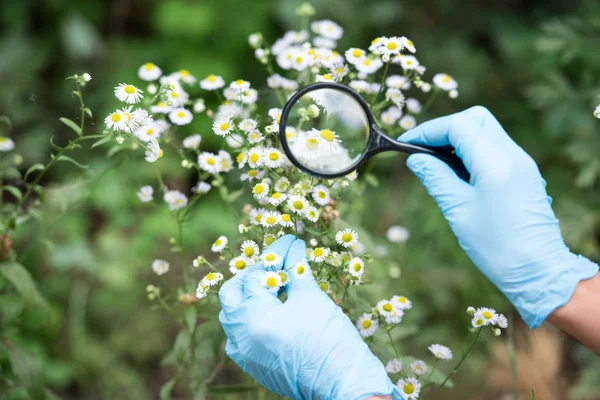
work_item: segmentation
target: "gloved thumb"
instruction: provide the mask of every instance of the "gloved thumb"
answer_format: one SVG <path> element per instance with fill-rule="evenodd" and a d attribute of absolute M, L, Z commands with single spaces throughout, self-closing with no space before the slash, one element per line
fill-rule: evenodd
<path fill-rule="evenodd" d="M 430 155 L 417 153 L 410 156 L 407 161 L 407 166 L 419 179 L 436 202 L 443 213 L 465 201 L 473 187 L 458 177 L 454 171 L 446 164 L 442 161 Z"/>

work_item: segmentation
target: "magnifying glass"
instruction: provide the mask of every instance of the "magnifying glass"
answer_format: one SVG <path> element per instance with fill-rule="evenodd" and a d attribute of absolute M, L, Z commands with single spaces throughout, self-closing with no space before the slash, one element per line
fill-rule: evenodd
<path fill-rule="evenodd" d="M 280 136 L 284 151 L 292 163 L 302 171 L 320 178 L 332 178 L 344 176 L 357 169 L 370 157 L 380 152 L 392 150 L 408 153 L 425 153 L 436 157 L 445 162 L 463 179 L 468 182 L 470 176 L 461 160 L 455 155 L 451 146 L 433 147 L 416 145 L 400 142 L 387 135 L 375 122 L 373 115 L 364 99 L 356 92 L 347 86 L 330 82 L 321 82 L 304 87 L 292 96 L 283 109 L 280 122 Z"/>

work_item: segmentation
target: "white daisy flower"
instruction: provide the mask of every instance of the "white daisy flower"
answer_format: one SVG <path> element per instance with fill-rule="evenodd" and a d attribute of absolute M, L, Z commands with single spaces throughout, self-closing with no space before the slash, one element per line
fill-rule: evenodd
<path fill-rule="evenodd" d="M 302 279 L 305 277 L 309 275 L 310 271 L 309 265 L 308 264 L 305 258 L 304 258 L 299 261 L 292 267 L 295 279 L 296 278 Z"/>
<path fill-rule="evenodd" d="M 164 201 L 169 205 L 169 210 L 173 210 L 182 208 L 186 206 L 188 202 L 188 198 L 184 194 L 179 191 L 175 190 L 170 190 L 165 193 L 163 197 Z"/>
<path fill-rule="evenodd" d="M 307 133 L 310 135 L 318 135 L 323 143 L 325 151 L 332 153 L 339 153 L 342 149 L 341 144 L 340 146 L 341 141 L 337 133 L 329 129 L 325 129 L 319 130 L 313 129 Z"/>
<path fill-rule="evenodd" d="M 235 93 L 239 93 L 250 88 L 250 83 L 244 80 L 240 79 L 233 81 L 229 86 L 230 88 L 235 90 L 237 92 Z"/>
<path fill-rule="evenodd" d="M 325 38 L 333 40 L 338 40 L 342 37 L 343 33 L 343 28 L 334 22 L 329 20 L 321 20 L 319 21 L 313 21 L 311 24 L 311 30 L 316 34 Z"/>
<path fill-rule="evenodd" d="M 398 55 L 398 56 L 394 58 L 394 63 L 399 63 L 403 70 L 407 71 L 412 70 L 420 70 L 420 63 L 416 57 L 408 55 Z"/>
<path fill-rule="evenodd" d="M 331 293 L 331 287 L 328 281 L 322 280 L 321 280 L 317 282 L 317 283 L 319 287 L 323 292 L 327 294 Z"/>
<path fill-rule="evenodd" d="M 10 151 L 14 149 L 15 145 L 13 140 L 9 138 L 0 136 L 0 152 L 6 152 Z"/>
<path fill-rule="evenodd" d="M 211 249 L 214 252 L 220 253 L 221 252 L 225 249 L 228 243 L 228 238 L 225 236 L 221 236 L 212 244 Z"/>
<path fill-rule="evenodd" d="M 253 144 L 256 144 L 261 142 L 265 139 L 261 132 L 257 130 L 254 131 L 249 133 L 248 136 L 248 141 Z"/>
<path fill-rule="evenodd" d="M 498 317 L 496 310 L 489 308 L 481 307 L 476 310 L 475 317 L 480 317 L 484 319 L 485 321 L 485 325 L 494 325 L 497 323 Z"/>
<path fill-rule="evenodd" d="M 275 182 L 274 187 L 276 191 L 281 192 L 285 192 L 289 189 L 290 185 L 290 182 L 288 178 L 282 177 Z"/>
<path fill-rule="evenodd" d="M 446 360 L 451 360 L 453 356 L 451 351 L 448 347 L 438 344 L 433 344 L 428 347 L 430 351 L 436 358 Z"/>
<path fill-rule="evenodd" d="M 403 310 L 407 310 L 412 308 L 412 304 L 410 300 L 404 296 L 396 296 L 398 295 L 391 297 L 390 302 L 398 309 Z"/>
<path fill-rule="evenodd" d="M 239 129 L 247 133 L 249 133 L 257 129 L 259 123 L 255 120 L 250 118 L 246 118 L 241 121 L 238 125 Z"/>
<path fill-rule="evenodd" d="M 316 75 L 316 82 L 335 82 L 335 80 L 333 76 L 327 73 L 326 73 L 322 75 Z"/>
<path fill-rule="evenodd" d="M 252 209 L 249 214 L 249 220 L 252 225 L 260 225 L 262 220 L 263 215 L 267 212 L 267 210 L 263 208 L 258 208 L 260 209 Z"/>
<path fill-rule="evenodd" d="M 404 47 L 404 40 L 398 37 L 389 37 L 391 38 L 383 37 L 382 40 L 381 46 L 378 48 L 382 55 L 388 55 L 388 56 L 392 55 L 399 54 Z"/>
<path fill-rule="evenodd" d="M 322 185 L 316 185 L 312 190 L 312 197 L 317 204 L 321 206 L 326 206 L 330 201 L 331 200 L 330 195 L 330 191 L 326 186 Z"/>
<path fill-rule="evenodd" d="M 404 49 L 405 48 L 409 51 L 414 54 L 416 52 L 416 48 L 413 42 L 409 39 L 403 36 L 400 38 L 402 41 Z"/>
<path fill-rule="evenodd" d="M 501 328 L 506 329 L 508 326 L 508 322 L 506 317 L 502 314 L 498 314 L 497 319 L 497 325 Z"/>
<path fill-rule="evenodd" d="M 268 112 L 268 114 L 272 119 L 274 123 L 279 124 L 280 122 L 281 117 L 282 113 L 282 109 L 278 108 L 271 108 Z"/>
<path fill-rule="evenodd" d="M 139 89 L 132 85 L 123 83 L 114 88 L 114 93 L 116 98 L 120 101 L 125 102 L 129 104 L 135 104 L 139 102 L 143 97 L 143 91 Z"/>
<path fill-rule="evenodd" d="M 457 89 L 458 85 L 456 81 L 449 75 L 444 73 L 439 73 L 435 75 L 434 74 L 433 80 L 432 80 L 435 85 L 441 89 L 445 91 L 448 91 Z"/>
<path fill-rule="evenodd" d="M 393 125 L 397 122 L 398 118 L 395 112 L 389 111 L 390 110 L 386 110 L 381 113 L 381 114 L 380 118 L 383 124 L 390 126 Z M 398 109 L 397 107 L 393 107 L 393 108 Z"/>
<path fill-rule="evenodd" d="M 104 121 L 108 129 L 112 129 L 116 131 L 121 131 L 130 132 L 130 129 L 128 128 L 127 121 L 119 110 L 117 110 L 106 117 Z M 5 143 L 11 139 L 5 138 Z"/>
<path fill-rule="evenodd" d="M 421 386 L 417 378 L 410 377 L 408 378 L 402 378 L 398 380 L 397 384 L 396 384 L 405 400 L 409 400 L 418 399 L 420 394 Z"/>
<path fill-rule="evenodd" d="M 368 57 L 361 61 L 355 64 L 355 68 L 363 75 L 358 77 L 364 79 L 367 75 L 372 74 L 376 72 L 383 66 L 383 62 L 378 58 L 370 58 Z"/>
<path fill-rule="evenodd" d="M 425 375 L 428 370 L 428 367 L 426 363 L 421 360 L 417 360 L 412 363 L 411 364 L 411 368 L 414 373 L 419 376 Z"/>
<path fill-rule="evenodd" d="M 197 134 L 193 134 L 185 138 L 182 143 L 183 147 L 187 149 L 193 150 L 197 149 L 200 146 L 202 139 L 201 135 Z"/>
<path fill-rule="evenodd" d="M 255 169 L 252 169 L 245 173 L 240 176 L 240 180 L 243 181 L 248 180 L 250 183 L 254 180 L 258 180 L 262 179 L 265 174 L 265 171 L 259 171 Z"/>
<path fill-rule="evenodd" d="M 192 261 L 192 265 L 196 268 L 198 268 L 205 263 L 206 260 L 205 260 L 203 256 L 199 256 Z"/>
<path fill-rule="evenodd" d="M 372 40 L 370 45 L 368 49 L 371 52 L 376 52 L 378 49 L 382 44 L 382 37 L 376 37 L 376 38 Z"/>
<path fill-rule="evenodd" d="M 241 102 L 245 104 L 255 104 L 258 99 L 258 91 L 253 88 L 242 91 L 239 97 L 240 97 Z"/>
<path fill-rule="evenodd" d="M 262 245 L 264 250 L 274 243 L 277 239 L 277 237 L 273 234 L 265 234 L 263 237 L 263 241 Z"/>
<path fill-rule="evenodd" d="M 210 173 L 213 174 L 220 172 L 221 162 L 220 157 L 219 157 L 213 153 L 209 152 L 201 152 L 198 158 L 198 164 L 201 169 Z"/>
<path fill-rule="evenodd" d="M 220 115 L 214 120 L 213 127 L 213 132 L 219 136 L 223 137 L 229 134 L 233 128 L 233 124 L 230 117 L 225 115 Z"/>
<path fill-rule="evenodd" d="M 366 52 L 363 50 L 359 48 L 349 48 L 345 53 L 345 57 L 346 59 L 349 63 L 354 65 L 363 61 L 366 59 Z"/>
<path fill-rule="evenodd" d="M 147 125 L 142 126 L 134 131 L 133 135 L 141 141 L 145 142 L 149 142 L 153 140 L 157 140 L 160 136 L 161 133 L 158 127 L 155 123 L 152 123 Z"/>
<path fill-rule="evenodd" d="M 269 195 L 269 191 L 270 189 L 269 185 L 265 182 L 262 182 L 255 185 L 252 190 L 253 196 L 258 200 L 265 198 Z"/>
<path fill-rule="evenodd" d="M 399 243 L 406 242 L 409 238 L 410 235 L 408 230 L 404 227 L 400 226 L 392 226 L 386 231 L 386 236 L 389 241 L 393 243 Z"/>
<path fill-rule="evenodd" d="M 410 113 L 417 114 L 421 112 L 422 110 L 422 106 L 418 99 L 412 98 L 408 98 L 410 99 L 407 99 L 405 104 L 407 109 Z"/>
<path fill-rule="evenodd" d="M 272 205 L 277 206 L 281 204 L 287 199 L 287 195 L 285 193 L 277 192 L 273 192 L 269 199 L 269 203 Z"/>
<path fill-rule="evenodd" d="M 187 84 L 191 85 L 196 83 L 197 79 L 197 78 L 192 75 L 189 71 L 185 69 L 182 69 L 177 72 L 173 74 L 176 78 L 182 81 Z"/>
<path fill-rule="evenodd" d="M 262 147 L 253 147 L 255 148 L 251 148 L 248 152 L 248 163 L 251 168 L 257 168 L 261 167 L 264 163 L 264 151 Z"/>
<path fill-rule="evenodd" d="M 153 261 L 152 265 L 152 269 L 158 276 L 162 275 L 168 272 L 169 270 L 169 263 L 166 261 L 159 259 L 157 259 Z"/>
<path fill-rule="evenodd" d="M 217 75 L 213 74 L 209 75 L 204 79 L 200 81 L 200 86 L 202 89 L 209 90 L 216 90 L 222 88 L 225 84 L 225 82 L 221 76 L 217 76 Z"/>
<path fill-rule="evenodd" d="M 172 107 L 182 107 L 189 99 L 189 95 L 180 87 L 175 88 L 177 89 L 172 89 L 167 92 L 167 96 Z"/>
<path fill-rule="evenodd" d="M 361 277 L 364 273 L 365 269 L 364 267 L 365 265 L 363 260 L 358 257 L 353 257 L 355 258 L 351 258 L 348 262 L 348 270 L 349 274 L 355 277 Z M 344 261 L 344 259 L 342 256 L 342 261 Z"/>
<path fill-rule="evenodd" d="M 473 328 L 480 328 L 486 325 L 486 321 L 483 317 L 483 316 L 479 314 L 474 316 L 471 321 Z"/>
<path fill-rule="evenodd" d="M 402 361 L 396 358 L 392 359 L 392 360 L 388 361 L 385 367 L 386 371 L 391 374 L 397 374 L 401 372 L 403 368 L 403 366 Z"/>
<path fill-rule="evenodd" d="M 309 257 L 311 261 L 319 263 L 325 261 L 330 253 L 330 249 L 326 247 L 317 247 L 311 250 L 310 249 Z"/>
<path fill-rule="evenodd" d="M 369 89 L 369 83 L 363 80 L 351 80 L 348 85 L 354 90 L 359 93 L 367 92 Z"/>
<path fill-rule="evenodd" d="M 181 126 L 189 124 L 193 118 L 193 114 L 188 110 L 184 108 L 176 108 L 171 111 L 168 116 L 170 120 L 173 124 Z"/>
<path fill-rule="evenodd" d="M 416 119 L 411 115 L 404 115 L 400 120 L 398 124 L 399 126 L 405 130 L 409 130 L 415 127 L 416 125 Z"/>
<path fill-rule="evenodd" d="M 316 137 L 312 135 L 300 134 L 294 142 L 293 144 L 292 151 L 295 155 L 296 153 L 300 159 L 308 160 L 312 160 L 320 158 L 326 151 L 327 147 L 323 140 L 320 139 L 320 137 Z"/>
<path fill-rule="evenodd" d="M 137 193 L 138 198 L 143 202 L 149 202 L 153 200 L 153 188 L 150 186 L 144 186 L 140 188 L 140 189 Z"/>
<path fill-rule="evenodd" d="M 326 38 L 318 36 L 313 39 L 313 43 L 315 47 L 319 47 L 329 49 L 333 49 L 337 46 L 337 42 L 333 40 Z"/>
<path fill-rule="evenodd" d="M 230 260 L 229 264 L 230 268 L 229 267 L 230 272 L 234 275 L 238 273 L 240 271 L 246 268 L 247 264 L 247 258 L 243 256 L 239 256 Z"/>
<path fill-rule="evenodd" d="M 377 303 L 375 308 L 376 308 L 379 313 L 382 317 L 393 316 L 397 313 L 397 311 L 393 304 L 388 300 L 382 300 Z"/>
<path fill-rule="evenodd" d="M 153 140 L 148 143 L 145 153 L 145 160 L 152 163 L 156 161 L 163 156 L 163 151 L 156 140 Z"/>
<path fill-rule="evenodd" d="M 201 282 L 204 286 L 209 287 L 215 286 L 224 278 L 222 274 L 217 272 L 209 272 L 201 281 Z"/>
<path fill-rule="evenodd" d="M 355 230 L 351 229 L 344 229 L 346 230 L 341 230 L 337 232 L 335 238 L 337 243 L 343 247 L 348 248 L 356 244 L 358 240 L 358 234 Z"/>
<path fill-rule="evenodd" d="M 196 294 L 196 298 L 201 299 L 207 297 L 208 293 L 208 287 L 203 285 L 201 280 L 198 285 L 196 291 L 195 296 Z"/>
<path fill-rule="evenodd" d="M 275 267 L 281 264 L 282 260 L 282 257 L 278 254 L 274 252 L 269 252 L 267 253 L 263 253 L 260 257 L 261 261 L 262 261 L 264 266 L 267 267 L 271 267 L 271 266 Z"/>
<path fill-rule="evenodd" d="M 277 272 L 267 271 L 261 279 L 261 285 L 268 289 L 271 293 L 277 293 L 278 291 L 283 285 L 281 277 Z"/>
<path fill-rule="evenodd" d="M 233 160 L 228 152 L 224 151 L 225 150 L 220 150 L 218 154 L 218 156 L 220 160 L 220 164 L 219 171 L 222 172 L 228 172 L 232 170 L 233 168 Z"/>
<path fill-rule="evenodd" d="M 285 163 L 286 159 L 284 154 L 279 150 L 275 148 L 271 147 L 263 150 L 263 156 L 264 164 L 271 168 L 279 168 Z"/>
<path fill-rule="evenodd" d="M 163 101 L 162 101 L 158 103 L 157 104 L 150 107 L 150 111 L 155 114 L 158 113 L 166 114 L 170 112 L 172 108 L 169 106 L 167 102 Z"/>
<path fill-rule="evenodd" d="M 600 105 L 598 105 L 595 109 L 593 113 L 594 117 L 598 118 L 599 120 L 600 118 Z"/>
<path fill-rule="evenodd" d="M 242 243 L 241 247 L 241 251 L 244 257 L 251 259 L 255 257 L 258 257 L 260 254 L 259 248 L 257 243 L 251 240 L 246 240 Z"/>
<path fill-rule="evenodd" d="M 356 322 L 356 326 L 359 331 L 360 335 L 364 338 L 369 337 L 375 334 L 379 327 L 379 323 L 377 319 L 373 319 L 372 315 L 368 313 L 364 313 Z"/>
<path fill-rule="evenodd" d="M 138 72 L 138 77 L 143 80 L 148 82 L 157 80 L 162 74 L 162 70 L 157 66 L 150 62 L 148 62 L 139 67 Z"/>
<path fill-rule="evenodd" d="M 297 214 L 304 215 L 309 207 L 309 203 L 308 202 L 305 198 L 301 196 L 294 195 L 289 197 L 290 198 L 286 201 L 291 211 Z"/>
<path fill-rule="evenodd" d="M 399 89 L 390 88 L 385 92 L 386 100 L 387 100 L 400 107 L 404 104 L 405 100 L 405 98 L 403 94 Z"/>
<path fill-rule="evenodd" d="M 316 207 L 310 206 L 306 211 L 305 216 L 309 221 L 313 222 L 317 222 L 320 216 L 320 212 Z"/>
<path fill-rule="evenodd" d="M 272 227 L 279 224 L 281 220 L 281 215 L 279 212 L 275 211 L 267 211 L 263 216 L 261 223 L 264 227 Z"/>
<path fill-rule="evenodd" d="M 340 81 L 349 73 L 349 69 L 347 65 L 343 64 L 339 64 L 332 67 L 331 66 L 330 72 L 334 79 L 339 82 Z"/>
<path fill-rule="evenodd" d="M 279 222 L 281 226 L 286 227 L 290 227 L 294 226 L 294 223 L 292 219 L 290 214 L 286 213 L 285 213 L 281 215 L 281 218 Z"/>

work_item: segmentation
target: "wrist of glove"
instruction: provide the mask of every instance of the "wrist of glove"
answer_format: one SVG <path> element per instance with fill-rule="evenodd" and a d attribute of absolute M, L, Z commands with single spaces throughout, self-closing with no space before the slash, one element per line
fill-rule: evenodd
<path fill-rule="evenodd" d="M 219 317 L 227 337 L 226 354 L 247 373 L 273 392 L 295 399 L 364 399 L 374 395 L 392 395 L 394 399 L 403 399 L 399 391 L 389 378 L 382 363 L 373 355 L 351 321 L 333 301 L 319 288 L 305 259 L 306 249 L 304 242 L 287 234 L 264 251 L 278 253 L 284 260 L 277 270 L 284 268 L 287 272 L 287 301 L 283 303 L 264 286 L 265 267 L 260 263 L 237 274 L 221 287 L 219 294 L 222 310 Z M 297 273 L 294 267 L 301 261 L 305 267 L 302 274 Z"/>

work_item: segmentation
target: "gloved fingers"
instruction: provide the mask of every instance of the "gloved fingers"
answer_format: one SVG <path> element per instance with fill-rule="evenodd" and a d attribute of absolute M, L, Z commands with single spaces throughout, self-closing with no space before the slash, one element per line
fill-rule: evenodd
<path fill-rule="evenodd" d="M 227 313 L 233 312 L 240 304 L 243 298 L 243 277 L 246 271 L 247 270 L 242 270 L 223 284 L 218 293 L 220 302 L 223 310 Z"/>
<path fill-rule="evenodd" d="M 296 239 L 294 235 L 288 234 L 281 237 L 268 247 L 261 253 L 264 255 L 270 253 L 274 253 L 278 254 L 281 258 L 283 266 L 283 261 L 286 257 L 289 249 L 292 244 Z"/>
<path fill-rule="evenodd" d="M 469 197 L 474 188 L 470 185 L 458 177 L 454 171 L 446 164 L 442 161 L 430 155 L 416 153 L 410 156 L 407 160 L 407 166 L 419 179 L 426 188 L 428 192 L 434 199 L 443 213 L 460 204 L 464 203 Z"/>
<path fill-rule="evenodd" d="M 304 240 L 296 240 L 291 246 L 286 259 L 285 262 L 284 268 L 288 276 L 288 284 L 287 288 L 289 297 L 292 298 L 297 293 L 301 291 L 314 290 L 320 290 L 314 279 L 311 269 L 306 259 L 306 246 Z"/>
<path fill-rule="evenodd" d="M 234 342 L 229 339 L 226 341 L 225 352 L 231 360 L 235 362 L 238 366 L 244 370 L 245 365 L 242 359 L 241 354 L 237 346 Z"/>
<path fill-rule="evenodd" d="M 277 272 L 267 271 L 261 263 L 259 263 L 247 269 L 243 279 L 244 301 L 252 300 L 259 302 L 253 305 L 254 308 L 258 305 L 269 306 L 281 305 L 281 301 L 277 297 L 277 293 L 281 286 L 281 278 L 277 279 L 278 277 Z"/>

